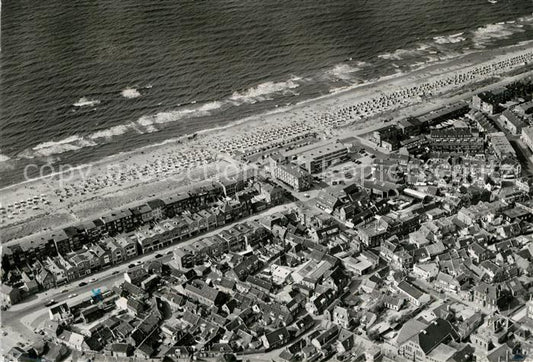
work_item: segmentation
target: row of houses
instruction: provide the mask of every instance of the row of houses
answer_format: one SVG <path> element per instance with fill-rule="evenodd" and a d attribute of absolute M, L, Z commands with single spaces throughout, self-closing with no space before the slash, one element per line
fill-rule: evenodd
<path fill-rule="evenodd" d="M 229 252 L 236 252 L 255 247 L 259 243 L 267 239 L 270 235 L 267 229 L 256 221 L 248 221 L 248 222 L 237 224 L 213 236 L 202 238 L 188 245 L 179 247 L 174 250 L 174 255 L 177 265 L 181 268 L 191 268 L 201 262 L 208 257 L 219 257 Z"/>
<path fill-rule="evenodd" d="M 278 186 L 273 186 L 262 182 L 260 187 L 254 186 L 237 193 L 234 199 L 222 199 L 196 211 L 185 211 L 171 218 L 161 219 L 150 218 L 150 223 L 128 232 L 109 234 L 102 234 L 101 238 L 91 243 L 84 243 L 79 249 L 62 248 L 58 238 L 49 233 L 50 239 L 27 240 L 20 244 L 4 248 L 3 265 L 9 276 L 8 283 L 28 289 L 20 281 L 21 273 L 36 281 L 40 288 L 44 289 L 70 282 L 105 268 L 125 262 L 139 255 L 152 252 L 197 235 L 216 229 L 283 201 L 284 191 Z M 218 245 L 209 250 L 240 250 L 242 245 L 252 246 L 265 235 L 263 227 L 253 222 L 234 226 L 216 235 L 210 245 Z M 195 248 L 201 250 L 200 244 L 208 243 L 211 238 L 191 244 Z M 223 248 L 220 239 L 225 243 Z"/>
<path fill-rule="evenodd" d="M 26 260 L 30 262 L 37 256 L 64 254 L 81 249 L 85 245 L 92 243 L 104 237 L 130 232 L 142 226 L 151 224 L 166 218 L 171 218 L 177 215 L 181 215 L 184 211 L 198 211 L 207 208 L 214 203 L 224 198 L 234 198 L 245 189 L 248 179 L 242 175 L 234 179 L 223 179 L 219 181 L 209 182 L 196 186 L 182 193 L 158 199 L 153 199 L 136 206 L 126 209 L 107 212 L 97 218 L 58 230 L 49 231 L 10 242 L 6 245 L 4 259 L 7 258 L 7 263 L 3 260 L 4 264 L 8 267 Z"/>

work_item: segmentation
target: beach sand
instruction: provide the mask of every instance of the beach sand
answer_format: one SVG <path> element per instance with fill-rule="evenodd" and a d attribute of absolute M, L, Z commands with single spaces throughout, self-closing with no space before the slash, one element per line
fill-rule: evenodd
<path fill-rule="evenodd" d="M 526 54 L 533 60 L 533 41 L 501 49 L 471 53 L 451 60 L 435 63 L 406 74 L 398 74 L 347 88 L 342 91 L 244 119 L 225 127 L 200 132 L 193 138 L 187 136 L 137 150 L 108 157 L 95 163 L 78 167 L 69 171 L 3 188 L 0 236 L 3 242 L 41 231 L 62 227 L 98 216 L 108 210 L 120 208 L 168 193 L 174 193 L 188 185 L 224 174 L 230 175 L 245 167 L 235 160 L 235 156 L 243 154 L 251 155 L 288 142 L 311 132 L 316 132 L 322 138 L 367 132 L 383 124 L 383 120 L 421 114 L 461 98 L 469 97 L 482 84 L 501 82 L 507 72 L 516 72 L 520 68 L 530 73 L 532 60 L 526 68 L 523 63 L 507 64 L 508 60 Z"/>

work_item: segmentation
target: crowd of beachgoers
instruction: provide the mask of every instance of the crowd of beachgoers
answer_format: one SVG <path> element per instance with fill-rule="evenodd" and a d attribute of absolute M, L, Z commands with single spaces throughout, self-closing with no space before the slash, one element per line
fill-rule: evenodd
<path fill-rule="evenodd" d="M 54 207 L 58 207 L 57 202 L 68 204 L 71 200 L 94 196 L 99 192 L 111 189 L 125 188 L 143 182 L 159 179 L 164 179 L 174 174 L 183 172 L 187 170 L 197 168 L 213 161 L 214 157 L 210 150 L 189 146 L 186 150 L 171 152 L 161 155 L 152 155 L 150 160 L 126 162 L 109 164 L 105 167 L 82 170 L 71 170 L 71 174 L 82 175 L 86 177 L 70 177 L 73 175 L 57 175 L 58 187 L 54 188 L 52 195 L 43 194 L 26 199 L 5 204 L 0 207 L 0 220 L 2 224 L 18 218 L 26 218 L 47 211 L 53 211 Z"/>
<path fill-rule="evenodd" d="M 255 153 L 281 146 L 291 141 L 313 133 L 313 126 L 304 121 L 297 121 L 287 124 L 277 124 L 267 128 L 263 127 L 240 134 L 236 136 L 224 139 L 220 139 L 215 146 L 216 150 L 220 152 L 224 152 L 232 156 L 238 154 L 245 156 L 249 156 Z"/>
<path fill-rule="evenodd" d="M 319 115 L 314 119 L 316 123 L 323 127 L 333 127 L 344 126 L 362 119 L 374 116 L 381 113 L 420 102 L 424 97 L 431 96 L 445 92 L 449 89 L 464 85 L 478 80 L 482 77 L 495 76 L 502 72 L 507 71 L 514 66 L 532 62 L 533 60 L 533 52 L 527 52 L 516 56 L 501 60 L 488 64 L 484 64 L 464 72 L 456 72 L 432 81 L 406 88 L 402 88 L 374 98 L 368 99 L 340 109 L 334 112 L 326 113 Z"/>
<path fill-rule="evenodd" d="M 205 164 L 213 160 L 213 156 L 210 151 L 203 149 L 195 149 L 194 151 L 188 150 L 185 152 L 175 152 L 159 158 L 154 158 L 153 162 L 141 164 L 135 162 L 119 164 L 115 164 L 108 168 L 108 172 L 88 177 L 83 179 L 79 182 L 66 184 L 63 188 L 55 190 L 55 193 L 62 201 L 74 196 L 89 194 L 93 194 L 99 190 L 114 186 L 121 186 L 141 181 L 147 181 L 151 179 L 162 179 L 191 168 L 195 168 Z"/>
<path fill-rule="evenodd" d="M 47 199 L 47 195 L 41 194 L 7 204 L 0 206 L 0 220 L 2 220 L 2 224 L 7 219 L 14 219 L 19 216 L 23 216 L 27 213 L 31 211 L 40 210 L 47 205 L 51 204 Z"/>

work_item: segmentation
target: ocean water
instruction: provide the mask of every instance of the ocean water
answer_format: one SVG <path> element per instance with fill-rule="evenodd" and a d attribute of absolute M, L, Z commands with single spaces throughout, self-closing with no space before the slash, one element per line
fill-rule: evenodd
<path fill-rule="evenodd" d="M 222 125 L 252 114 L 324 94 L 355 83 L 398 72 L 477 49 L 497 47 L 533 38 L 533 0 L 500 0 L 495 5 L 483 0 L 356 0 L 300 1 L 274 0 L 150 0 L 98 0 L 46 1 L 12 0 L 3 3 L 0 61 L 0 186 L 22 181 L 24 166 L 30 163 L 59 165 L 87 163 L 118 152 L 131 150 L 185 134 Z"/>

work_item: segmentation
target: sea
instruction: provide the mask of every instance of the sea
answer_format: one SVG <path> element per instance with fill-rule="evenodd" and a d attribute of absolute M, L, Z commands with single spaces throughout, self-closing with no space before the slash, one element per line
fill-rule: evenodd
<path fill-rule="evenodd" d="M 74 166 L 95 161 L 120 152 L 126 152 L 187 134 L 225 125 L 248 116 L 336 91 L 346 87 L 419 67 L 481 49 L 490 49 L 533 39 L 533 0 L 499 0 L 494 4 L 484 0 L 201 0 L 50 0 L 44 1 L 12 0 L 3 2 L 1 17 L 0 86 L 0 187 L 24 181 L 24 169 L 28 164 L 48 165 L 51 172 L 66 164 Z"/>

